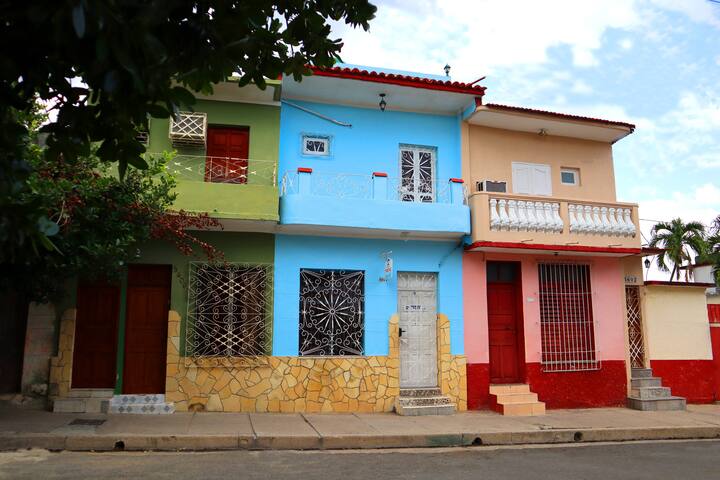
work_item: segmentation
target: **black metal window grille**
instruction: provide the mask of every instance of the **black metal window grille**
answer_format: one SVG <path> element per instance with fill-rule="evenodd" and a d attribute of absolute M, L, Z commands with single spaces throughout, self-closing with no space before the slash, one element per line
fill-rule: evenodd
<path fill-rule="evenodd" d="M 352 270 L 329 270 L 301 269 L 300 274 L 300 313 L 299 354 L 305 356 L 331 356 L 362 355 L 364 351 L 364 271 Z"/>

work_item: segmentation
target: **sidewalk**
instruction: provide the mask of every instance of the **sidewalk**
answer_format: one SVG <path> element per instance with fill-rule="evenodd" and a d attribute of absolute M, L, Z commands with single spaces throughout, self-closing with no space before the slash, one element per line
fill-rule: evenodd
<path fill-rule="evenodd" d="M 212 450 L 235 449 L 337 449 L 496 445 L 644 440 L 720 438 L 720 405 L 690 405 L 687 411 L 645 412 L 619 408 L 608 409 L 552 410 L 543 417 L 505 417 L 488 411 L 464 413 L 448 416 L 403 417 L 392 414 L 256 414 L 234 413 L 178 413 L 170 415 L 121 415 L 59 414 L 36 410 L 0 409 L 0 450 L 43 448 L 52 450 L 103 451 L 118 449 L 131 450 Z M 77 420 L 105 420 L 99 425 L 82 425 Z"/>

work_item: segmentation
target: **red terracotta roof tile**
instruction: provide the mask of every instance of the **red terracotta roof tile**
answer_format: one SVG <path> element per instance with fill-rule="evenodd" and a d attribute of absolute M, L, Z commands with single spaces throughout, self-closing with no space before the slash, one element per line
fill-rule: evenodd
<path fill-rule="evenodd" d="M 625 122 L 608 120 L 562 113 L 530 108 L 505 105 L 492 103 L 488 103 L 483 105 L 492 109 L 518 112 L 523 113 L 539 114 L 574 120 L 595 122 L 609 125 L 625 127 L 633 131 L 635 130 L 635 125 Z"/>

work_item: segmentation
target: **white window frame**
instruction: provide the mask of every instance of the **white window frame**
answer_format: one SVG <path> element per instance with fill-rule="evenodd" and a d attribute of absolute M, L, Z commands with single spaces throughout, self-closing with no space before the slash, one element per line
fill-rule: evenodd
<path fill-rule="evenodd" d="M 330 150 L 331 144 L 330 137 L 325 135 L 306 134 L 302 134 L 301 139 L 301 146 L 302 154 L 306 156 L 318 156 L 325 157 L 330 156 Z M 326 151 L 322 152 L 311 151 L 306 148 L 308 140 L 313 141 L 319 141 L 325 143 L 325 150 Z"/>
<path fill-rule="evenodd" d="M 561 184 L 571 186 L 579 186 L 580 182 L 580 171 L 578 168 L 564 167 L 560 169 L 560 180 Z M 572 182 L 565 182 L 563 178 L 563 173 L 572 173 L 574 181 Z"/>
<path fill-rule="evenodd" d="M 431 201 L 427 203 L 435 203 L 436 199 L 437 176 L 438 158 L 438 148 L 433 146 L 428 146 L 409 144 L 399 144 L 398 153 L 398 179 L 399 197 L 401 200 L 403 196 L 402 187 L 403 178 L 402 159 L 402 150 L 411 150 L 416 154 L 421 152 L 430 153 L 431 157 L 431 187 L 432 191 L 428 194 L 423 194 L 413 191 L 406 194 L 414 199 L 411 201 L 420 201 L 419 198 L 424 197 L 428 197 Z M 415 169 L 413 177 L 415 186 L 419 183 L 419 170 Z"/>
<path fill-rule="evenodd" d="M 552 167 L 548 164 L 544 164 L 528 162 L 511 162 L 512 176 L 512 192 L 515 194 L 519 194 L 537 196 L 552 196 Z M 519 167 L 525 167 L 530 169 L 530 186 L 529 191 L 521 191 L 518 187 L 519 183 L 520 183 L 517 175 Z M 534 178 L 533 169 L 540 169 L 544 170 L 548 181 L 546 192 L 540 192 Z"/>

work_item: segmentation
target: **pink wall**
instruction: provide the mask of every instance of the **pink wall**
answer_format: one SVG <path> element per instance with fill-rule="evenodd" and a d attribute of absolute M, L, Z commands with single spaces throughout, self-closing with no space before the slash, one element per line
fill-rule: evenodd
<path fill-rule="evenodd" d="M 547 255 L 523 255 L 468 252 L 463 255 L 463 277 L 465 333 L 465 350 L 468 363 L 489 363 L 488 348 L 486 278 L 485 265 L 487 260 L 510 261 L 521 261 L 524 317 L 525 357 L 527 363 L 540 362 L 540 353 L 541 345 L 537 261 L 550 259 Z M 625 360 L 623 270 L 619 259 L 606 257 L 562 257 L 563 261 L 571 260 L 591 263 L 591 279 L 593 295 L 593 311 L 596 322 L 595 338 L 600 360 Z"/>

